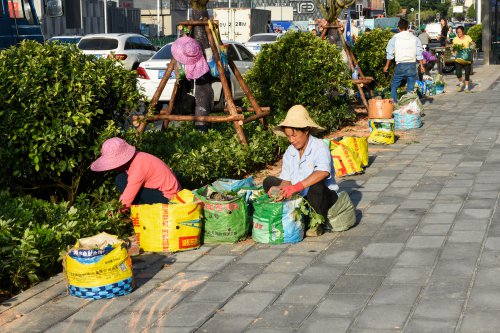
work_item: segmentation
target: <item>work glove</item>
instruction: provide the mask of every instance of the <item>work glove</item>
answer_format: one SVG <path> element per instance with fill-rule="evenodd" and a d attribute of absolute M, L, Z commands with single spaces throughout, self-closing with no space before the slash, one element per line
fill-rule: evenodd
<path fill-rule="evenodd" d="M 282 190 L 284 198 L 288 199 L 289 198 L 294 194 L 301 191 L 305 188 L 303 184 L 300 182 L 298 182 L 298 183 L 284 187 Z"/>

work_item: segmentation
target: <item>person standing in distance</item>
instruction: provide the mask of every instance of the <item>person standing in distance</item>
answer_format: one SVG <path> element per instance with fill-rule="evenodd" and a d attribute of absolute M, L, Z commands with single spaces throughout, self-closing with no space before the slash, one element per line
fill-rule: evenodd
<path fill-rule="evenodd" d="M 443 18 L 440 19 L 441 28 L 441 32 L 439 37 L 439 41 L 441 46 L 446 46 L 446 43 L 448 36 L 449 29 L 447 25 L 447 21 Z"/>
<path fill-rule="evenodd" d="M 390 64 L 393 59 L 396 61 L 396 66 L 391 85 L 391 97 L 396 104 L 397 100 L 397 90 L 402 81 L 406 79 L 407 85 L 407 92 L 413 92 L 415 83 L 417 77 L 416 62 L 419 61 L 421 71 L 425 72 L 422 53 L 423 51 L 421 41 L 408 31 L 408 21 L 404 19 L 400 19 L 398 26 L 399 33 L 395 34 L 390 40 L 386 48 L 386 64 L 383 69 L 384 73 L 388 71 Z"/>

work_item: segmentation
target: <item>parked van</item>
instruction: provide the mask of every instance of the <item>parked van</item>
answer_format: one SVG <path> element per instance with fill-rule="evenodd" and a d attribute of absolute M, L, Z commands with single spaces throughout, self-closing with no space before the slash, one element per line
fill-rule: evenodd
<path fill-rule="evenodd" d="M 0 50 L 4 49 L 17 44 L 21 41 L 26 39 L 35 40 L 41 43 L 44 42 L 39 20 L 34 5 L 33 0 L 0 0 L 2 4 L 0 11 Z M 47 3 L 48 16 L 62 16 L 62 0 L 48 0 Z"/>
<path fill-rule="evenodd" d="M 439 23 L 430 23 L 425 26 L 425 29 L 428 34 L 429 34 L 431 41 L 433 41 L 435 42 L 439 40 L 439 37 L 441 33 L 441 24 Z"/>

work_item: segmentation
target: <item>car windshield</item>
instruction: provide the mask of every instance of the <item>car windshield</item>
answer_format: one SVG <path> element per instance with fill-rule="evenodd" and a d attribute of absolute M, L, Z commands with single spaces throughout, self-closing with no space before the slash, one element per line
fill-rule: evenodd
<path fill-rule="evenodd" d="M 276 41 L 277 37 L 276 35 L 254 35 L 247 41 L 250 42 L 272 42 Z"/>
<path fill-rule="evenodd" d="M 171 59 L 172 57 L 171 49 L 172 45 L 170 44 L 161 48 L 151 59 L 158 59 L 162 60 L 167 59 Z"/>
<path fill-rule="evenodd" d="M 114 39 L 106 38 L 89 38 L 87 39 L 82 39 L 78 45 L 79 48 L 83 50 L 112 50 L 117 48 L 118 46 L 118 40 Z"/>
<path fill-rule="evenodd" d="M 53 37 L 48 40 L 52 42 L 66 43 L 75 44 L 79 42 L 81 38 L 79 37 Z"/>

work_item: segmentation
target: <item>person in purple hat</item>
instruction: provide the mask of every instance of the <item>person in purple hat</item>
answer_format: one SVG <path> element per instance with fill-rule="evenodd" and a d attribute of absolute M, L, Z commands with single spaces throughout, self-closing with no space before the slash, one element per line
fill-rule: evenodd
<path fill-rule="evenodd" d="M 120 138 L 115 137 L 105 141 L 101 148 L 101 156 L 91 164 L 91 170 L 96 172 L 109 171 L 116 171 L 118 173 L 115 179 L 115 184 L 121 193 L 120 200 L 124 207 L 128 208 L 133 204 L 143 204 L 166 203 L 181 190 L 180 184 L 172 170 L 160 159 L 148 153 L 136 151 L 136 148 Z"/>
<path fill-rule="evenodd" d="M 212 107 L 214 99 L 214 93 L 211 86 L 212 78 L 208 64 L 204 56 L 200 45 L 195 39 L 185 36 L 178 39 L 173 43 L 171 51 L 174 59 L 185 66 L 186 78 L 189 80 L 194 80 L 195 110 L 195 116 L 208 116 Z M 206 122 L 195 122 L 195 127 L 199 130 L 206 131 L 208 128 Z"/>

